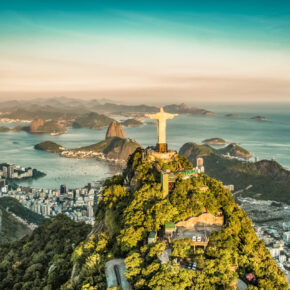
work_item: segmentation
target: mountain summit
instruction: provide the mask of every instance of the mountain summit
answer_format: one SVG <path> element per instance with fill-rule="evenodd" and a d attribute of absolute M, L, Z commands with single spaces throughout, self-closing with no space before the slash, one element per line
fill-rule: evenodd
<path fill-rule="evenodd" d="M 106 137 L 106 139 L 113 137 L 125 138 L 125 134 L 123 128 L 121 124 L 115 120 L 113 121 L 112 121 L 107 130 Z"/>

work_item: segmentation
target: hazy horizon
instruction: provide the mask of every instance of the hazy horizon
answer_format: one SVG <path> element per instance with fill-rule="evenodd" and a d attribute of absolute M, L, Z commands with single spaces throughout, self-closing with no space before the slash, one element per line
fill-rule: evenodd
<path fill-rule="evenodd" d="M 206 1 L 202 3 L 193 3 L 189 1 L 147 1 L 143 3 L 132 1 L 107 1 L 103 3 L 92 1 L 50 1 L 46 3 L 30 0 L 24 2 L 20 1 L 1 3 L 0 14 L 0 100 L 60 96 L 84 98 L 107 98 L 129 102 L 263 102 L 290 102 L 290 3 L 286 1 L 240 1 Z"/>

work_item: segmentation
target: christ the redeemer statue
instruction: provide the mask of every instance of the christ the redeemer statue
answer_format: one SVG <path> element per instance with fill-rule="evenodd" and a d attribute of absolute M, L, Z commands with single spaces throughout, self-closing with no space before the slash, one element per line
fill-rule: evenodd
<path fill-rule="evenodd" d="M 178 116 L 178 114 L 172 114 L 164 112 L 163 108 L 161 107 L 159 112 L 155 114 L 146 114 L 145 116 L 151 119 L 156 119 L 157 121 L 158 142 L 157 146 L 157 150 L 160 152 L 167 152 L 166 133 L 166 120 L 171 119 L 172 119 L 176 116 Z"/>

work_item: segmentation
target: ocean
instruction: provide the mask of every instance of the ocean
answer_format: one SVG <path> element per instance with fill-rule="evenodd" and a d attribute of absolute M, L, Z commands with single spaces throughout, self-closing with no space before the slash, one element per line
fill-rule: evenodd
<path fill-rule="evenodd" d="M 252 153 L 256 157 L 260 159 L 275 159 L 285 167 L 290 169 L 290 104 L 221 104 L 192 104 L 197 107 L 201 107 L 215 112 L 217 116 L 181 115 L 167 122 L 167 142 L 170 149 L 179 150 L 182 145 L 187 142 L 195 142 L 200 144 L 206 138 L 219 137 L 231 142 L 237 143 Z M 25 132 L 16 132 L 0 133 L 0 162 L 14 163 L 22 166 L 35 168 L 46 173 L 45 177 L 36 180 L 23 182 L 22 184 L 34 187 L 57 188 L 62 184 L 66 184 L 70 188 L 83 187 L 89 182 L 94 183 L 112 175 L 114 171 L 107 163 L 90 159 L 70 159 L 62 158 L 55 154 L 34 150 L 33 145 L 46 140 L 50 140 L 68 148 L 74 148 L 95 143 L 104 139 L 106 130 L 70 129 L 65 134 L 58 136 L 52 136 L 48 134 L 32 135 Z M 126 137 L 134 139 L 144 147 L 156 144 L 157 138 L 157 132 L 156 125 L 146 123 L 142 126 L 134 128 L 124 128 Z M 265 116 L 268 121 L 257 121 L 250 118 L 259 115 Z M 233 113 L 238 114 L 239 118 L 229 118 L 224 115 Z"/>

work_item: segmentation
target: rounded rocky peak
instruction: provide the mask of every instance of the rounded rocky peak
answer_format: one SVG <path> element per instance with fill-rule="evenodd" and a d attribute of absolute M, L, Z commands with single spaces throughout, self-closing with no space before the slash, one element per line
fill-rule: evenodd
<path fill-rule="evenodd" d="M 44 120 L 40 118 L 33 120 L 30 125 L 29 130 L 31 132 L 37 132 L 39 127 L 43 126 L 44 124 Z"/>
<path fill-rule="evenodd" d="M 108 138 L 117 137 L 121 138 L 125 138 L 125 134 L 122 125 L 118 122 L 114 120 L 115 121 L 112 121 L 108 128 L 106 135 L 106 139 Z"/>

